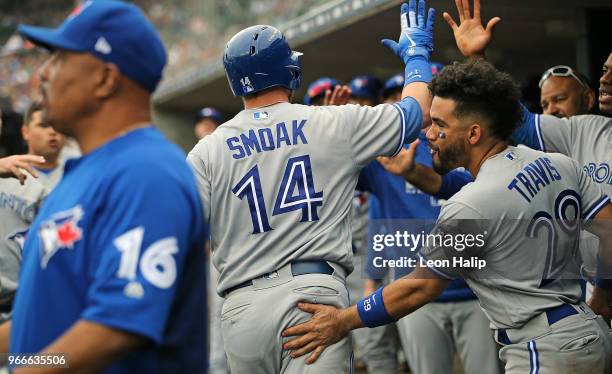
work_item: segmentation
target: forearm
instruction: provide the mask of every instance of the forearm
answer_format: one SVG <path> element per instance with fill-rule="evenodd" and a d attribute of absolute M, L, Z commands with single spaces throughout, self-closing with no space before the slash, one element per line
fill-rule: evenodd
<path fill-rule="evenodd" d="M 142 346 L 147 341 L 142 337 L 122 331 L 113 329 L 96 323 L 80 320 L 60 337 L 44 349 L 42 353 L 65 353 L 69 369 L 59 368 L 31 369 L 27 368 L 15 370 L 15 374 L 51 374 L 60 373 L 65 374 L 88 373 L 97 372 L 105 368 L 128 352 Z"/>
<path fill-rule="evenodd" d="M 427 83 L 423 82 L 415 82 L 406 85 L 403 89 L 402 94 L 402 99 L 409 96 L 415 99 L 418 103 L 421 109 L 422 115 L 423 123 L 422 127 L 426 127 L 431 123 L 430 114 L 430 110 L 432 98 Z"/>
<path fill-rule="evenodd" d="M 418 271 L 416 270 L 408 276 L 399 279 L 386 286 L 383 291 L 383 298 L 386 310 L 391 316 L 397 320 L 413 312 L 438 297 L 446 287 L 448 283 L 445 281 L 435 279 L 435 281 L 443 282 L 445 286 L 439 287 L 432 287 L 431 283 L 432 279 L 418 279 L 414 273 Z"/>
<path fill-rule="evenodd" d="M 442 177 L 432 169 L 422 165 L 416 164 L 414 168 L 410 171 L 403 174 L 404 179 L 405 179 L 415 187 L 425 193 L 431 195 L 437 194 L 441 187 L 442 183 Z"/>

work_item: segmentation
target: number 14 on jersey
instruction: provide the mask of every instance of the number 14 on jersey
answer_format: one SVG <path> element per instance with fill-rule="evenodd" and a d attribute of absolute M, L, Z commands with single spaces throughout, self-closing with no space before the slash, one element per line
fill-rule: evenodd
<path fill-rule="evenodd" d="M 311 167 L 311 161 L 308 155 L 290 158 L 287 163 L 274 206 L 272 216 L 297 210 L 302 210 L 301 222 L 317 221 L 319 219 L 317 210 L 323 203 L 323 192 L 315 189 Z M 265 232 L 272 230 L 270 225 L 264 199 L 258 166 L 254 165 L 240 180 L 232 189 L 233 194 L 243 201 L 246 196 L 252 220 L 254 234 Z"/>

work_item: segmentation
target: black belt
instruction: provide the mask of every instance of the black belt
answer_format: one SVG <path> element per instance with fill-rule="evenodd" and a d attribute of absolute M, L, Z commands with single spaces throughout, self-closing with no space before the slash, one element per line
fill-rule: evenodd
<path fill-rule="evenodd" d="M 547 319 L 549 326 L 571 315 L 578 314 L 574 307 L 568 304 L 564 304 L 562 305 L 545 311 Z M 506 345 L 513 344 L 509 338 L 505 329 L 498 329 L 498 341 L 502 344 Z"/>
<path fill-rule="evenodd" d="M 333 274 L 334 270 L 326 261 L 316 261 L 297 261 L 291 262 L 291 272 L 293 276 L 303 275 L 308 274 L 326 274 L 330 275 Z M 231 287 L 224 292 L 224 296 L 226 297 L 232 292 L 239 289 L 253 285 L 253 281 L 249 280 L 235 286 Z"/>

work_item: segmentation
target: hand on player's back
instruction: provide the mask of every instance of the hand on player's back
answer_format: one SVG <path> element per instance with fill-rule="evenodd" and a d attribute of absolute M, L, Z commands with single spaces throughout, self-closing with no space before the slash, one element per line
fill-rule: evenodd
<path fill-rule="evenodd" d="M 323 103 L 324 106 L 333 105 L 343 105 L 347 104 L 351 94 L 351 89 L 345 85 L 341 86 L 336 84 L 333 91 L 329 90 L 326 91 Z"/>
<path fill-rule="evenodd" d="M 591 299 L 587 303 L 594 313 L 602 316 L 608 325 L 610 325 L 610 321 L 612 317 L 612 308 L 610 304 L 612 296 L 609 292 L 598 287 L 595 287 Z"/>
<path fill-rule="evenodd" d="M 307 365 L 315 362 L 326 348 L 346 337 L 350 330 L 342 322 L 340 316 L 341 310 L 329 305 L 319 304 L 299 303 L 298 308 L 303 311 L 313 314 L 312 318 L 308 321 L 298 325 L 285 329 L 282 334 L 283 337 L 298 336 L 298 337 L 289 341 L 283 345 L 283 349 L 292 351 L 291 356 L 295 358 L 302 356 L 308 353 L 313 352 L 306 360 Z"/>
<path fill-rule="evenodd" d="M 377 160 L 385 169 L 387 171 L 395 175 L 404 177 L 405 175 L 410 173 L 414 170 L 415 166 L 415 157 L 416 149 L 420 141 L 418 139 L 411 143 L 408 149 L 404 148 L 394 157 L 378 157 Z"/>
<path fill-rule="evenodd" d="M 31 164 L 41 164 L 45 162 L 45 160 L 42 156 L 30 155 L 14 155 L 9 157 L 0 158 L 0 178 L 11 178 L 11 177 L 19 179 L 20 183 L 23 185 L 27 177 L 25 171 L 34 177 L 38 177 Z"/>
<path fill-rule="evenodd" d="M 499 17 L 495 17 L 488 21 L 486 28 L 482 25 L 480 10 L 480 0 L 474 0 L 474 12 L 471 16 L 469 0 L 455 0 L 460 22 L 459 27 L 450 14 L 444 11 L 443 17 L 452 29 L 457 46 L 461 52 L 465 57 L 480 56 L 484 56 L 484 52 L 492 38 L 492 34 L 494 26 L 502 19 Z"/>

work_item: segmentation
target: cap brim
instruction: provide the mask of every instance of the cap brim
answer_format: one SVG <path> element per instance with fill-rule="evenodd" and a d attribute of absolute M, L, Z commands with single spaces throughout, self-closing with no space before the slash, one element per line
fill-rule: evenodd
<path fill-rule="evenodd" d="M 23 37 L 29 40 L 34 44 L 50 50 L 58 49 L 62 49 L 74 51 L 81 51 L 82 49 L 61 35 L 57 29 L 55 29 L 25 25 L 18 25 L 18 33 Z"/>

